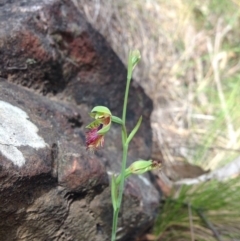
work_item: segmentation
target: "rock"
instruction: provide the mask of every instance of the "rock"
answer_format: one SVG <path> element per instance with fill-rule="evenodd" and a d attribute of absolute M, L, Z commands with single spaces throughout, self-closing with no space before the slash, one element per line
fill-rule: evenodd
<path fill-rule="evenodd" d="M 121 155 L 121 141 L 120 128 L 114 125 L 106 136 L 105 147 L 94 154 L 88 153 L 85 148 L 85 127 L 90 121 L 88 114 L 95 105 L 107 105 L 114 115 L 121 115 L 126 80 L 126 69 L 102 37 L 85 21 L 70 0 L 39 1 L 35 0 L 10 0 L 0 4 L 0 77 L 0 156 L 0 241 L 25 240 L 110 240 L 112 213 L 109 185 L 109 174 L 120 171 Z M 159 194 L 150 182 L 147 175 L 129 178 L 125 187 L 123 211 L 120 220 L 119 240 L 132 240 L 152 223 L 159 201 Z M 149 158 L 151 148 L 151 132 L 149 119 L 152 108 L 152 104 L 140 87 L 133 83 L 130 90 L 128 116 L 128 129 L 133 127 L 142 113 L 144 122 L 131 145 L 129 155 L 129 163 L 139 158 Z"/>

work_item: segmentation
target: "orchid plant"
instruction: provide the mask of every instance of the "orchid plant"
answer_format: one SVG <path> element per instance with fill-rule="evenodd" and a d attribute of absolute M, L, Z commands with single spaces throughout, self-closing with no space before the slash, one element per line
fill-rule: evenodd
<path fill-rule="evenodd" d="M 112 122 L 121 125 L 122 129 L 122 143 L 123 149 L 121 171 L 119 175 L 113 175 L 111 178 L 111 196 L 113 208 L 113 215 L 112 230 L 111 241 L 115 241 L 117 231 L 118 217 L 122 201 L 124 187 L 124 183 L 126 178 L 133 174 L 142 174 L 146 172 L 160 167 L 160 164 L 151 160 L 140 160 L 133 162 L 127 169 L 126 167 L 128 148 L 130 142 L 138 130 L 141 124 L 142 120 L 142 115 L 139 119 L 136 125 L 129 135 L 128 134 L 126 128 L 126 114 L 128 98 L 129 89 L 133 70 L 141 58 L 139 50 L 130 51 L 128 59 L 128 63 L 127 82 L 126 86 L 124 102 L 123 107 L 122 118 L 117 117 L 112 115 L 111 111 L 107 107 L 103 106 L 97 106 L 93 108 L 90 114 L 94 121 L 85 127 L 89 129 L 86 133 L 86 142 L 87 150 L 94 151 L 104 145 L 104 137 L 111 127 Z"/>

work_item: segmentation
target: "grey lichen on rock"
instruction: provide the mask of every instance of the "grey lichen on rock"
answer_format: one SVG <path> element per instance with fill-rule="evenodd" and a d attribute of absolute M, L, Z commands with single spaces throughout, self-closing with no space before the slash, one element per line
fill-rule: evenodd
<path fill-rule="evenodd" d="M 17 107 L 10 104 L 4 101 L 0 101 L 0 149 L 1 153 L 16 165 L 20 167 L 25 164 L 25 159 L 21 151 L 16 147 L 25 146 L 29 146 L 36 149 L 47 147 L 47 143 L 37 134 L 38 130 L 37 126 L 32 123 L 28 118 L 29 118 L 26 112 Z"/>

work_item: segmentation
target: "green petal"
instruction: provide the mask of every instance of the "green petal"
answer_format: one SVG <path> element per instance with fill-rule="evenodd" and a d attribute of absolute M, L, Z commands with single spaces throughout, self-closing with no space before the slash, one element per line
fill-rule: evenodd
<path fill-rule="evenodd" d="M 106 114 L 110 116 L 112 115 L 111 112 L 107 107 L 103 106 L 97 106 L 93 108 L 91 112 L 92 113 L 93 113 L 95 119 L 99 119 L 98 118 L 103 116 L 101 115 L 106 115 Z"/>
<path fill-rule="evenodd" d="M 90 124 L 85 127 L 89 129 L 96 127 L 97 126 L 99 126 L 100 122 L 99 120 L 94 120 L 94 121 L 90 123 Z"/>
<path fill-rule="evenodd" d="M 109 130 L 111 126 L 111 121 L 108 125 L 102 126 L 104 127 L 97 132 L 97 133 L 101 135 L 105 135 Z"/>

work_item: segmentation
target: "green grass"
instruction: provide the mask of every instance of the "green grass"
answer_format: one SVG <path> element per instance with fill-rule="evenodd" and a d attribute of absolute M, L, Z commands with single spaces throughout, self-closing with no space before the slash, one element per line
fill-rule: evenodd
<path fill-rule="evenodd" d="M 217 240 L 212 233 L 214 228 L 222 240 L 226 241 L 231 240 L 230 237 L 240 238 L 240 208 L 239 204 L 240 194 L 240 185 L 239 180 L 233 179 L 226 182 L 211 181 L 197 186 L 182 186 L 182 187 L 177 197 L 167 198 L 158 217 L 155 227 L 154 233 L 158 240 L 170 241 L 179 240 L 191 240 L 191 235 L 195 236 L 195 240 L 201 240 L 206 241 Z M 190 230 L 190 218 L 192 220 L 192 235 Z M 189 211 L 191 208 L 191 216 Z"/>

